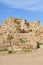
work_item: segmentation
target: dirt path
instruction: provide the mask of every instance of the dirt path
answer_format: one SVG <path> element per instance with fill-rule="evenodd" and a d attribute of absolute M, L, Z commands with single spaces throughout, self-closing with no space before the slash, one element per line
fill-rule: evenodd
<path fill-rule="evenodd" d="M 19 54 L 17 55 L 18 54 L 12 55 L 8 55 L 0 56 L 0 65 L 43 65 L 43 49 L 39 49 L 35 51 L 27 54 Z"/>

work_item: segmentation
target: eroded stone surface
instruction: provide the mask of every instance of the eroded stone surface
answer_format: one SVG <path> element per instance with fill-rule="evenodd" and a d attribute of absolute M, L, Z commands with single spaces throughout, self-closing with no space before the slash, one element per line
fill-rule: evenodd
<path fill-rule="evenodd" d="M 35 50 L 37 48 L 37 45 L 36 42 L 38 42 L 43 44 L 43 26 L 40 26 L 40 21 L 38 20 L 35 21 L 35 22 L 28 22 L 25 20 L 24 19 L 23 20 L 18 18 L 13 18 L 13 17 L 10 18 L 9 19 L 5 19 L 5 20 L 4 19 L 2 25 L 0 26 L 0 46 L 4 46 L 5 45 L 5 46 L 9 46 L 10 45 L 10 42 L 7 39 L 8 34 L 11 34 L 13 36 L 13 39 L 11 40 L 11 43 L 12 45 L 17 45 L 18 47 L 20 46 L 20 47 L 23 47 L 24 46 L 24 47 L 31 47 L 29 46 L 31 44 Z M 24 38 L 26 42 L 23 43 L 20 43 L 20 41 L 19 40 L 20 38 Z M 29 43 L 27 44 L 27 42 Z M 21 44 L 19 45 L 19 43 Z M 22 46 L 22 45 L 24 45 Z"/>

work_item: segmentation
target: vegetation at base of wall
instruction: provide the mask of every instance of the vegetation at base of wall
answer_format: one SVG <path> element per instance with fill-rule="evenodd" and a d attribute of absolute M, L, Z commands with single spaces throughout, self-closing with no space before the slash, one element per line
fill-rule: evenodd
<path fill-rule="evenodd" d="M 8 50 L 9 55 L 10 54 L 13 53 L 13 50 Z"/>
<path fill-rule="evenodd" d="M 9 54 L 13 53 L 17 53 L 17 51 L 15 51 L 9 50 L 8 52 Z"/>
<path fill-rule="evenodd" d="M 32 50 L 30 49 L 24 49 L 23 52 L 27 53 L 28 52 L 32 52 Z"/>

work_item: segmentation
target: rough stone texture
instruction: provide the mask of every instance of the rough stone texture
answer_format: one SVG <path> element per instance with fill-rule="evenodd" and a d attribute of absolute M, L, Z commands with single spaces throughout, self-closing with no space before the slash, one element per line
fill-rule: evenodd
<path fill-rule="evenodd" d="M 13 36 L 13 39 L 11 40 L 12 45 L 15 45 L 19 47 L 20 46 L 20 47 L 30 47 L 30 44 L 31 44 L 32 48 L 36 49 L 37 48 L 37 45 L 36 42 L 39 42 L 40 43 L 43 44 L 43 26 L 40 26 L 40 21 L 39 20 L 37 20 L 35 22 L 27 22 L 26 20 L 23 19 L 23 20 L 18 18 L 13 18 L 13 17 L 10 17 L 9 19 L 5 19 L 5 20 L 4 19 L 2 25 L 0 26 L 0 46 L 9 46 L 10 45 L 10 42 L 7 39 L 8 34 L 11 34 Z M 24 44 L 20 43 L 20 41 L 19 40 L 20 38 L 24 38 L 26 42 Z M 27 43 L 28 42 L 28 44 Z M 20 44 L 19 44 L 20 43 Z"/>

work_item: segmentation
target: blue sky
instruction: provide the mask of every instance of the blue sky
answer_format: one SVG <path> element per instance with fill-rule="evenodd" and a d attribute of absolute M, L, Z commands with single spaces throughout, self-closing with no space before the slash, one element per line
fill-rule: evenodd
<path fill-rule="evenodd" d="M 26 19 L 27 21 L 31 21 L 40 20 L 42 22 L 40 22 L 42 26 L 43 24 L 43 0 L 0 0 L 0 25 L 2 22 L 2 20 L 8 18 L 12 16 L 14 17 L 18 17 L 22 19 Z"/>

